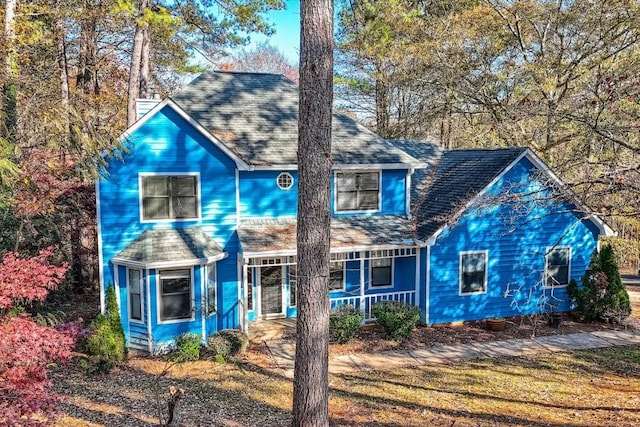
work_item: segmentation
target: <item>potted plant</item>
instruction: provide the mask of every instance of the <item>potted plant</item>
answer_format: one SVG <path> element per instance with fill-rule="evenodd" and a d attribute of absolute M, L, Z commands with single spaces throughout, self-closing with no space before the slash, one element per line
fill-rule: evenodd
<path fill-rule="evenodd" d="M 548 322 L 549 326 L 557 329 L 560 325 L 562 320 L 562 316 L 561 313 L 557 313 L 552 310 L 549 316 L 549 318 Z"/>
<path fill-rule="evenodd" d="M 485 320 L 485 323 L 487 330 L 496 331 L 503 331 L 505 327 L 505 319 L 501 317 L 493 317 Z"/>

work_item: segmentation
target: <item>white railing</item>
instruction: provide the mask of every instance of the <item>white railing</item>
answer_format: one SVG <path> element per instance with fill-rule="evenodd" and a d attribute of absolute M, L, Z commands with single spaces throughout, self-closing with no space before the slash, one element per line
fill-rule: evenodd
<path fill-rule="evenodd" d="M 413 305 L 417 305 L 416 298 L 416 290 L 406 291 L 374 294 L 359 296 L 354 296 L 330 298 L 330 306 L 332 310 L 342 305 L 352 305 L 361 311 L 364 317 L 364 322 L 374 321 L 375 319 L 372 312 L 372 307 L 374 303 L 381 301 L 398 301 Z"/>

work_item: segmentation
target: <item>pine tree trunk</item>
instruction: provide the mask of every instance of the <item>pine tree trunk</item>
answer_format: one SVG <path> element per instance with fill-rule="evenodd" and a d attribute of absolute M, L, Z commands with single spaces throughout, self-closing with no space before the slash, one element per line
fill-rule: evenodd
<path fill-rule="evenodd" d="M 142 63 L 142 57 L 144 41 L 145 23 L 140 21 L 144 15 L 145 10 L 148 8 L 149 0 L 140 0 L 139 7 L 139 17 L 134 36 L 130 66 L 130 71 L 128 87 L 127 112 L 127 127 L 131 126 L 137 120 L 136 113 L 136 100 L 139 96 L 141 67 Z"/>
<path fill-rule="evenodd" d="M 141 53 L 140 80 L 138 98 L 148 98 L 152 95 L 149 93 L 150 85 L 150 51 L 151 47 L 150 26 L 145 26 L 143 33 L 143 41 Z"/>
<path fill-rule="evenodd" d="M 301 0 L 301 36 L 298 170 L 299 180 L 297 246 L 298 276 L 298 310 L 293 405 L 293 426 L 328 426 L 328 368 L 329 304 L 328 293 L 330 249 L 330 178 L 332 162 L 331 153 L 331 127 L 333 91 L 333 2 L 329 0 Z"/>

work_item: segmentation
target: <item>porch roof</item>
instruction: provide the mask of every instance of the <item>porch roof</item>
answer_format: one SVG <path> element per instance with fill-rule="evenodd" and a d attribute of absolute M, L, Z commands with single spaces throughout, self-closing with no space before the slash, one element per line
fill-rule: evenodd
<path fill-rule="evenodd" d="M 331 248 L 357 248 L 369 246 L 400 245 L 414 245 L 414 226 L 412 220 L 406 217 L 390 216 L 348 216 L 331 218 Z M 244 253 L 250 253 L 284 251 L 296 251 L 296 243 L 297 221 L 295 217 L 285 219 L 263 219 L 247 220 L 240 223 L 238 233 Z"/>
<path fill-rule="evenodd" d="M 154 229 L 146 230 L 130 244 L 111 260 L 116 263 L 135 264 L 146 267 L 178 262 L 185 264 L 196 264 L 221 259 L 225 256 L 223 249 L 199 227 L 180 229 Z"/>

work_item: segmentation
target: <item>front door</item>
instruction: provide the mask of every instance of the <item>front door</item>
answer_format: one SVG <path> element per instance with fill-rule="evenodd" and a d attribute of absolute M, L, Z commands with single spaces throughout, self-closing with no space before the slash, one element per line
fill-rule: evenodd
<path fill-rule="evenodd" d="M 261 312 L 262 317 L 276 317 L 284 315 L 283 292 L 282 267 L 279 266 L 260 267 Z"/>

